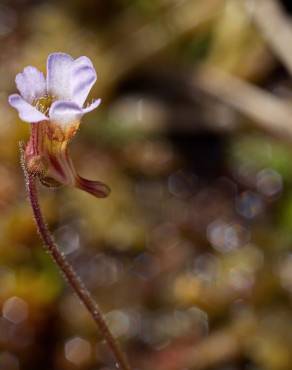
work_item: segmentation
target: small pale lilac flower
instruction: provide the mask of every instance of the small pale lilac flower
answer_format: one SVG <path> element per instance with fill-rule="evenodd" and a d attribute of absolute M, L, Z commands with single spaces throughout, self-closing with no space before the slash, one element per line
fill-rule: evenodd
<path fill-rule="evenodd" d="M 47 65 L 47 77 L 35 67 L 29 66 L 25 68 L 22 73 L 17 74 L 15 81 L 20 94 L 9 95 L 9 104 L 18 111 L 20 119 L 31 124 L 31 136 L 25 148 L 25 160 L 28 171 L 37 175 L 42 183 L 48 186 L 68 185 L 77 187 L 99 197 L 106 197 L 109 193 L 109 188 L 101 182 L 87 180 L 79 176 L 76 172 L 68 152 L 68 143 L 78 130 L 82 116 L 98 107 L 101 100 L 95 100 L 89 105 L 84 105 L 87 97 L 96 80 L 96 73 L 91 61 L 87 57 L 83 56 L 74 60 L 70 55 L 63 53 L 53 53 L 48 56 Z"/>

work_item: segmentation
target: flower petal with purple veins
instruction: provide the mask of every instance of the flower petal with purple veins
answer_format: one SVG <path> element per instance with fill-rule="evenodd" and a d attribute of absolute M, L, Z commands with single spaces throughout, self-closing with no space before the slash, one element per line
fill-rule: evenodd
<path fill-rule="evenodd" d="M 100 105 L 101 101 L 101 99 L 96 99 L 98 100 L 94 100 L 90 105 L 83 109 L 82 108 L 82 113 L 85 114 L 90 112 L 95 109 Z"/>
<path fill-rule="evenodd" d="M 105 184 L 99 181 L 94 181 L 83 178 L 77 175 L 75 181 L 76 181 L 75 186 L 82 190 L 87 192 L 99 198 L 103 198 L 107 197 L 110 193 L 111 192 L 110 187 Z"/>
<path fill-rule="evenodd" d="M 73 58 L 69 55 L 64 53 L 54 53 L 49 55 L 47 62 L 47 89 L 48 93 L 54 97 L 59 100 L 71 100 L 72 96 L 72 82 L 71 75 L 73 62 Z"/>
<path fill-rule="evenodd" d="M 73 102 L 63 101 L 57 101 L 52 104 L 52 105 L 49 111 L 49 117 L 51 121 L 52 122 L 57 124 L 65 128 L 67 125 L 71 125 L 79 121 L 83 114 L 82 110 L 77 104 Z"/>
<path fill-rule="evenodd" d="M 83 106 L 97 77 L 95 70 L 89 58 L 83 56 L 74 60 L 71 56 L 64 53 L 54 53 L 49 55 L 47 62 L 47 81 L 42 73 L 33 67 L 29 66 L 16 76 L 16 84 L 21 95 L 17 94 L 10 95 L 8 100 L 11 106 L 17 110 L 20 118 L 24 121 L 32 123 L 31 128 L 31 136 L 25 148 L 25 161 L 28 171 L 38 177 L 45 186 L 57 186 L 61 185 L 74 186 L 95 196 L 101 198 L 108 196 L 111 191 L 107 185 L 99 181 L 93 181 L 82 178 L 77 174 L 68 151 L 68 144 L 78 130 L 82 116 L 90 112 L 99 106 L 101 99 L 94 100 L 91 104 Z"/>
<path fill-rule="evenodd" d="M 96 72 L 89 58 L 82 56 L 77 59 L 73 62 L 72 69 L 72 100 L 77 103 L 81 107 L 82 107 L 92 87 L 96 81 L 97 77 Z"/>
<path fill-rule="evenodd" d="M 34 107 L 25 101 L 21 96 L 17 94 L 12 94 L 14 95 L 10 95 L 8 100 L 10 105 L 16 109 L 18 111 L 20 119 L 26 122 L 33 123 L 42 122 L 40 121 L 48 120 L 48 118 Z"/>
<path fill-rule="evenodd" d="M 46 95 L 46 83 L 45 78 L 42 72 L 41 72 L 36 68 L 31 66 L 27 66 L 29 67 L 24 68 L 23 72 L 18 74 L 15 79 L 16 84 L 21 96 L 28 102 L 32 104 L 34 100 Z"/>

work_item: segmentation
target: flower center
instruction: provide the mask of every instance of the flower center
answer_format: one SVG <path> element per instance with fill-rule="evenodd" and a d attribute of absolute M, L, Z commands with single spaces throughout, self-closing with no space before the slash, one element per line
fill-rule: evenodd
<path fill-rule="evenodd" d="M 48 115 L 48 112 L 54 100 L 55 100 L 53 96 L 49 95 L 46 95 L 36 100 L 34 104 L 37 110 L 38 110 L 43 113 L 43 114 Z"/>

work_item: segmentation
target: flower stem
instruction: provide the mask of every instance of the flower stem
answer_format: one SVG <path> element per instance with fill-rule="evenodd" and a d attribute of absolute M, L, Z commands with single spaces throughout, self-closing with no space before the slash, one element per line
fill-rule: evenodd
<path fill-rule="evenodd" d="M 25 178 L 27 191 L 38 231 L 44 244 L 44 248 L 49 252 L 52 258 L 65 277 L 71 287 L 80 300 L 84 305 L 96 323 L 104 339 L 114 355 L 117 367 L 122 370 L 131 370 L 126 358 L 119 345 L 113 336 L 109 329 L 101 311 L 98 305 L 93 298 L 91 294 L 82 281 L 72 266 L 68 261 L 65 256 L 60 250 L 49 230 L 42 214 L 38 199 L 38 195 L 36 181 L 36 176 L 28 171 L 25 162 L 23 145 L 21 142 L 20 146 L 22 167 Z"/>

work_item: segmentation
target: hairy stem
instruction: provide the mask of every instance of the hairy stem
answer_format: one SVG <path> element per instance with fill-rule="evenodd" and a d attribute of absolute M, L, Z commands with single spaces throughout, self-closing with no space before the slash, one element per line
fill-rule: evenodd
<path fill-rule="evenodd" d="M 57 265 L 67 280 L 73 290 L 87 309 L 90 314 L 97 325 L 104 339 L 114 355 L 117 367 L 122 370 L 131 370 L 129 365 L 119 345 L 113 336 L 108 327 L 101 311 L 88 289 L 87 289 L 74 269 L 60 250 L 49 230 L 42 214 L 38 199 L 38 195 L 36 181 L 36 176 L 27 170 L 23 153 L 23 144 L 20 145 L 22 167 L 26 182 L 27 191 L 38 231 L 44 244 L 45 249 L 49 252 L 53 260 Z"/>

